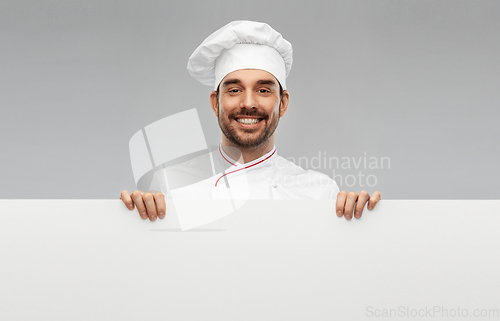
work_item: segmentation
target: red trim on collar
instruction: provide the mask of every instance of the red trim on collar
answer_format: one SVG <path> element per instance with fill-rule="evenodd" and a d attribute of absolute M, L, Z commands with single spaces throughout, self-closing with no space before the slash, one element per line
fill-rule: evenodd
<path fill-rule="evenodd" d="M 217 184 L 220 179 L 229 174 L 245 169 L 252 167 L 268 159 L 275 154 L 276 150 L 274 150 L 273 153 L 264 159 L 254 164 L 238 169 L 224 174 L 216 180 L 215 187 L 217 187 Z"/>

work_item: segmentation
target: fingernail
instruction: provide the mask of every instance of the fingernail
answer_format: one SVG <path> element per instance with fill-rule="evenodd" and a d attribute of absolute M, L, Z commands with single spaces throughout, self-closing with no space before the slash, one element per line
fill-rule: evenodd
<path fill-rule="evenodd" d="M 359 213 L 356 213 L 355 216 L 355 218 L 359 219 L 360 217 Z"/>
<path fill-rule="evenodd" d="M 340 210 L 336 212 L 338 213 L 337 214 L 340 216 L 342 213 Z"/>
<path fill-rule="evenodd" d="M 127 208 L 132 209 L 133 209 L 133 206 L 130 206 Z"/>
<path fill-rule="evenodd" d="M 142 215 L 146 215 L 146 212 L 142 212 Z"/>

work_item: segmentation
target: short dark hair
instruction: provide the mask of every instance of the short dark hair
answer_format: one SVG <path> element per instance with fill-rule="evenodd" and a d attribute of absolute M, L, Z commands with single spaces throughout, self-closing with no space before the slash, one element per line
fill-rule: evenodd
<path fill-rule="evenodd" d="M 282 100 L 283 96 L 283 89 L 280 83 L 278 82 L 280 90 L 280 100 Z M 220 83 L 216 90 L 216 98 L 218 102 L 219 99 L 219 93 Z"/>

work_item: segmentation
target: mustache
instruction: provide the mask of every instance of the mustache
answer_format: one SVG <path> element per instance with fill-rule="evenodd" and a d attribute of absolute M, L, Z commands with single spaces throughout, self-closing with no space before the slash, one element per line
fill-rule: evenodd
<path fill-rule="evenodd" d="M 258 111 L 241 111 L 243 112 L 239 112 L 229 115 L 233 118 L 238 117 L 243 117 L 247 116 L 252 117 L 256 117 L 266 119 L 269 117 L 267 114 L 262 113 Z"/>

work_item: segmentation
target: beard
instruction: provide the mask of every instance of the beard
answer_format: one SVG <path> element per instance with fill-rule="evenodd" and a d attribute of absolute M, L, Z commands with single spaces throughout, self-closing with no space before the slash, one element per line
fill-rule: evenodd
<path fill-rule="evenodd" d="M 256 111 L 250 111 L 246 110 L 229 114 L 226 119 L 220 116 L 220 110 L 219 108 L 218 122 L 222 132 L 230 142 L 240 149 L 253 149 L 257 148 L 266 142 L 274 133 L 278 125 L 280 117 L 278 113 L 271 121 L 269 115 Z M 256 129 L 235 128 L 235 126 L 230 123 L 238 116 L 252 116 L 262 118 L 261 122 L 263 122 L 264 128 L 259 131 L 258 133 Z"/>

